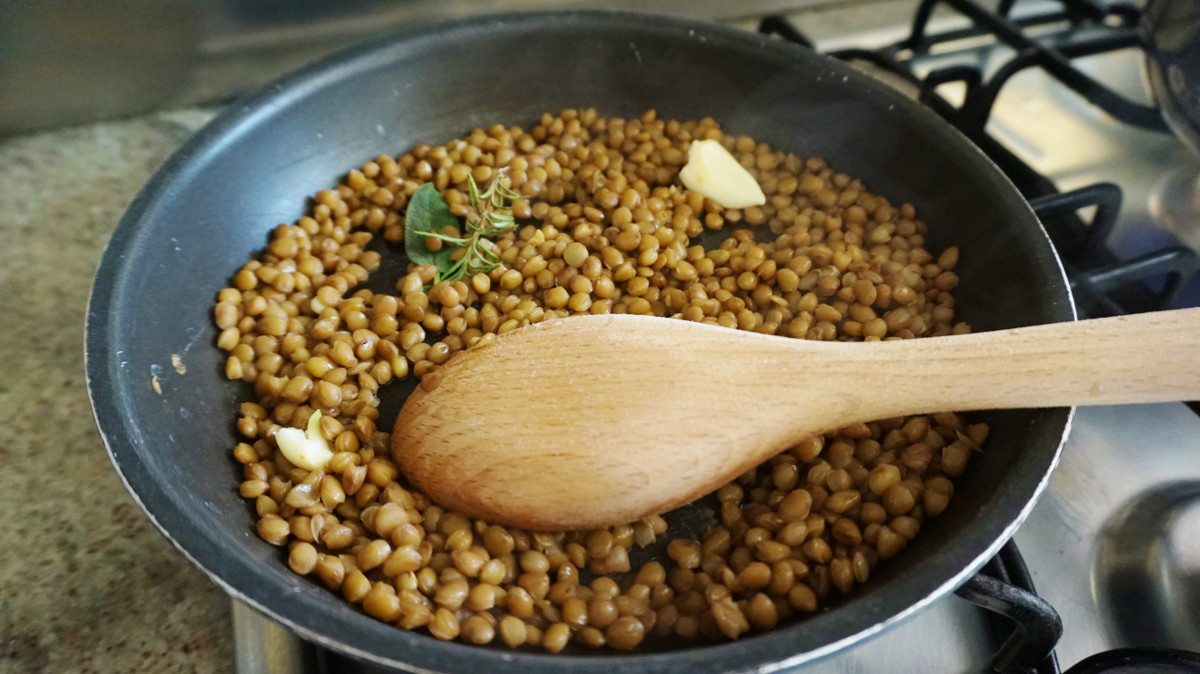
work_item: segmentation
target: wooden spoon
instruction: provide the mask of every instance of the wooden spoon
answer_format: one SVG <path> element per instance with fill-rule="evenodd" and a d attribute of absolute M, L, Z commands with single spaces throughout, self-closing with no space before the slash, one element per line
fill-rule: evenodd
<path fill-rule="evenodd" d="M 583 316 L 539 324 L 501 335 L 489 344 L 466 351 L 425 377 L 399 413 L 392 438 L 392 454 L 409 480 L 442 505 L 488 521 L 536 530 L 588 529 L 631 521 L 677 507 L 713 490 L 806 437 L 853 423 L 911 414 L 966 410 L 1115 404 L 1200 399 L 1200 308 L 955 336 L 870 343 L 823 342 L 782 338 L 678 320 L 632 315 Z"/>

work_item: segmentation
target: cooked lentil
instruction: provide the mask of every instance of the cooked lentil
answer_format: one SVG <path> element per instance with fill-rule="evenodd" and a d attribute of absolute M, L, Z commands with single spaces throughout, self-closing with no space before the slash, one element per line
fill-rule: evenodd
<path fill-rule="evenodd" d="M 446 511 L 406 485 L 388 454 L 388 433 L 377 428 L 379 389 L 392 381 L 425 376 L 461 351 L 524 325 L 580 313 L 645 313 L 803 339 L 876 341 L 968 332 L 969 326 L 953 321 L 959 250 L 951 247 L 935 258 L 924 246 L 925 227 L 910 204 L 895 205 L 818 158 L 804 159 L 722 131 L 717 122 L 661 120 L 652 110 L 637 119 L 606 119 L 589 109 L 547 114 L 530 130 L 494 125 L 439 146 L 422 144 L 397 157 L 382 155 L 349 172 L 338 186 L 316 193 L 308 215 L 273 230 L 266 250 L 243 266 L 217 298 L 213 313 L 228 378 L 253 384 L 256 401 L 242 404 L 235 426 L 244 439 L 231 452 L 244 471 L 238 493 L 255 503 L 258 534 L 270 544 L 288 548 L 287 563 L 297 574 L 312 575 L 379 620 L 449 640 L 562 650 L 571 642 L 628 650 L 653 637 L 731 639 L 815 611 L 834 589 L 844 594 L 866 581 L 877 562 L 897 555 L 928 518 L 945 510 L 972 453 L 987 438 L 987 427 L 954 414 L 924 415 L 855 425 L 805 440 L 718 490 L 719 520 L 700 540 L 672 539 L 665 558 L 630 572 L 629 547 L 649 544 L 668 528 L 661 517 L 590 532 L 541 533 L 510 529 Z M 372 241 L 402 242 L 406 202 L 424 182 L 433 181 L 457 216 L 467 213 L 467 175 L 486 182 L 503 166 L 520 198 L 512 206 L 523 225 L 494 242 L 502 264 L 489 273 L 432 285 L 434 266 L 411 266 L 390 294 L 360 288 L 382 260 Z M 719 140 L 755 177 L 768 199 L 762 207 L 727 209 L 675 184 L 693 139 Z M 275 450 L 274 435 L 282 427 L 301 427 L 320 409 L 320 430 L 335 453 L 323 470 L 300 470 Z M 738 222 L 720 246 L 705 250 L 694 237 Z"/>

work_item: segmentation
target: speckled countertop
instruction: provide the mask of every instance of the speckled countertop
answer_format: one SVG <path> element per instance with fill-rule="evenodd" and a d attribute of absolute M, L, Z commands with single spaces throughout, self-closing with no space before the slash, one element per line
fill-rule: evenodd
<path fill-rule="evenodd" d="M 55 672 L 225 672 L 234 669 L 229 600 L 158 533 L 123 488 L 94 427 L 84 383 L 83 330 L 89 288 L 104 245 L 133 194 L 174 149 L 213 115 L 210 111 L 184 111 L 0 140 L 0 623 L 0 674 Z"/>

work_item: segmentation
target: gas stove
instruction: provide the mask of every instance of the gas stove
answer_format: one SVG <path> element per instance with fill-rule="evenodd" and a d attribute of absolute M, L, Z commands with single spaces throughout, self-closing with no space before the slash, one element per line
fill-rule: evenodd
<path fill-rule="evenodd" d="M 1063 259 L 1081 316 L 1094 317 L 1200 305 L 1200 161 L 1170 134 L 1144 87 L 1136 5 L 1085 0 L 1025 1 L 923 0 L 915 8 L 911 24 L 811 40 L 786 16 L 743 20 L 742 24 L 853 63 L 919 99 L 966 134 L 1002 168 L 1039 214 Z M 1200 569 L 1200 418 L 1195 407 L 1179 403 L 1079 409 L 1052 483 L 1004 551 L 956 593 L 895 628 L 802 669 L 805 673 L 888 672 L 1200 672 Z M 243 606 L 234 605 L 239 673 L 380 671 L 305 644 Z"/>

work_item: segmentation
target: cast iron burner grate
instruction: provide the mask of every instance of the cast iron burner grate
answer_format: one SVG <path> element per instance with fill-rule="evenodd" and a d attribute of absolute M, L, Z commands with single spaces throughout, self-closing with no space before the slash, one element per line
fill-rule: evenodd
<path fill-rule="evenodd" d="M 1121 122 L 1163 133 L 1169 132 L 1158 110 L 1127 99 L 1072 65 L 1071 59 L 1140 46 L 1137 28 L 1141 10 L 1124 2 L 1106 4 L 1095 0 L 1057 0 L 1057 9 L 1016 17 L 1011 16 L 1016 0 L 1001 0 L 990 10 L 974 0 L 923 0 L 917 9 L 909 36 L 881 49 L 842 49 L 827 54 L 842 60 L 866 64 L 902 79 L 917 92 L 917 98 L 971 139 L 1009 176 L 1042 221 L 1064 264 L 1081 315 L 1099 317 L 1171 308 L 1181 287 L 1200 269 L 1200 256 L 1191 248 L 1175 245 L 1119 261 L 1106 244 L 1121 207 L 1122 194 L 1119 186 L 1105 181 L 1064 193 L 986 131 L 987 120 L 1002 88 L 1011 77 L 1028 68 L 1039 68 Z M 995 672 L 1057 674 L 1061 671 L 1053 649 L 1062 633 L 1062 622 L 1055 609 L 1037 595 L 1031 577 L 1015 544 L 1010 541 L 980 572 L 956 591 L 957 595 L 993 613 L 993 634 L 999 643 L 991 664 Z M 1077 663 L 1068 673 L 1200 671 L 1200 655 L 1170 650 L 1134 648 L 1102 652 Z M 923 77 L 916 74 L 938 48 L 940 58 L 954 42 L 965 52 L 1004 44 L 1014 55 L 986 78 L 979 66 L 957 64 L 929 70 Z M 811 48 L 815 44 L 782 17 L 769 15 L 760 22 L 759 31 Z M 968 27 L 932 34 L 927 29 L 934 9 L 941 3 L 971 21 Z M 966 92 L 957 107 L 936 90 L 940 85 L 961 82 Z M 1087 208 L 1093 214 L 1086 220 L 1078 214 Z M 1046 28 L 1066 25 L 1050 33 Z"/>

